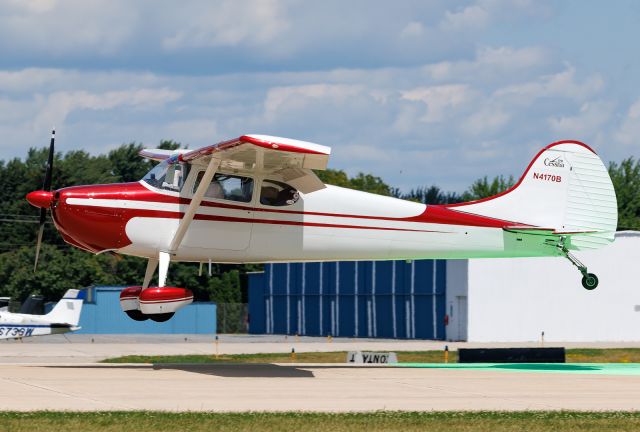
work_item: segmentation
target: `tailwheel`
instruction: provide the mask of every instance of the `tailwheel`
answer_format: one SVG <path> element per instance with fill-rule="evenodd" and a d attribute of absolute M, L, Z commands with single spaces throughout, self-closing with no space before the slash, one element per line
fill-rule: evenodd
<path fill-rule="evenodd" d="M 589 273 L 587 267 L 573 255 L 569 252 L 568 248 L 564 244 L 565 239 L 566 238 L 562 237 L 557 247 L 566 258 L 579 270 L 582 275 L 582 285 L 585 289 L 589 290 L 593 290 L 597 287 L 599 282 L 597 277 L 594 273 Z"/>
<path fill-rule="evenodd" d="M 174 315 L 173 311 L 170 313 L 151 314 L 147 315 L 150 319 L 156 322 L 165 322 L 172 318 Z"/>
<path fill-rule="evenodd" d="M 598 285 L 598 278 L 595 274 L 591 273 L 588 273 L 582 277 L 582 284 L 584 288 L 588 290 L 592 290 L 596 288 Z"/>
<path fill-rule="evenodd" d="M 133 310 L 128 310 L 124 312 L 132 319 L 136 321 L 144 321 L 148 319 L 149 317 L 141 312 L 140 310 L 135 309 Z"/>

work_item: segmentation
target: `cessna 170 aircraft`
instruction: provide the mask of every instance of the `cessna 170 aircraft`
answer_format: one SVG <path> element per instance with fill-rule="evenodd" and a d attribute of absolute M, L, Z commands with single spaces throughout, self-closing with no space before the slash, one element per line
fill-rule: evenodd
<path fill-rule="evenodd" d="M 592 149 L 578 141 L 558 141 L 540 150 L 515 186 L 499 195 L 471 202 L 448 205 L 426 205 L 323 184 L 313 171 L 326 169 L 331 149 L 321 145 L 285 138 L 260 135 L 245 135 L 196 150 L 142 149 L 141 156 L 160 162 L 140 182 L 70 187 L 50 192 L 54 140 L 53 135 L 43 190 L 28 193 L 27 200 L 41 210 L 37 252 L 40 247 L 46 208 L 51 210 L 55 226 L 67 243 L 96 254 L 110 251 L 149 259 L 142 286 L 125 288 L 121 294 L 121 308 L 134 320 L 166 321 L 180 308 L 192 302 L 193 294 L 187 289 L 166 286 L 169 261 L 248 263 L 303 261 L 565 256 L 581 271 L 583 287 L 594 290 L 599 279 L 570 252 L 597 248 L 613 241 L 617 222 L 617 199 L 606 168 Z M 156 268 L 159 274 L 157 287 L 149 287 Z"/>
<path fill-rule="evenodd" d="M 85 290 L 70 289 L 48 314 L 44 315 L 37 315 L 18 313 L 12 313 L 5 311 L 0 312 L 0 339 L 13 339 L 34 336 L 40 336 L 54 334 L 60 334 L 78 330 L 78 325 L 84 298 Z"/>

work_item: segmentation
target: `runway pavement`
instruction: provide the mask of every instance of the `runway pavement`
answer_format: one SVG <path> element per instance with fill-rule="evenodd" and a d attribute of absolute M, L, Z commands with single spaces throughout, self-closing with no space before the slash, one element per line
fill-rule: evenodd
<path fill-rule="evenodd" d="M 215 354 L 216 348 L 220 354 L 289 352 L 293 346 L 297 352 L 366 350 L 381 351 L 440 350 L 447 344 L 451 350 L 476 344 L 413 340 L 409 341 L 388 340 L 305 338 L 274 336 L 220 336 L 217 348 L 213 337 L 186 335 L 130 336 L 108 335 L 96 336 L 76 334 L 0 342 L 0 410 L 74 410 L 273 411 L 464 410 L 640 410 L 640 366 L 557 365 L 524 367 L 520 365 L 405 365 L 401 367 L 377 366 L 287 364 L 267 365 L 121 365 L 95 363 L 105 358 L 127 355 Z M 564 343 L 568 347 L 637 347 L 639 343 L 601 344 L 576 344 Z M 540 346 L 533 341 L 518 346 Z M 505 344 L 480 344 L 484 346 L 505 346 Z"/>
<path fill-rule="evenodd" d="M 441 410 L 640 410 L 640 375 L 580 374 L 559 370 L 552 374 L 523 370 L 495 369 L 473 370 L 454 368 L 358 367 L 343 365 L 162 365 L 98 365 L 94 364 L 52 365 L 18 365 L 2 364 L 0 368 L 0 405 L 3 410 L 157 410 L 180 411 L 300 411 Z"/>

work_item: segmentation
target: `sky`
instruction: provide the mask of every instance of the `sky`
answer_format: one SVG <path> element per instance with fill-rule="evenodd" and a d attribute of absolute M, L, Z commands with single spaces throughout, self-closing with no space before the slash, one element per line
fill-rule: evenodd
<path fill-rule="evenodd" d="M 196 148 L 252 132 L 306 140 L 332 147 L 331 168 L 375 174 L 402 190 L 435 184 L 446 190 L 461 192 L 480 176 L 511 175 L 519 177 L 533 156 L 545 145 L 563 139 L 578 139 L 593 147 L 605 162 L 640 156 L 640 1 L 450 0 L 340 1 L 266 0 L 168 1 L 148 0 L 4 0 L 0 7 L 0 159 L 24 158 L 29 148 L 47 146 L 50 128 L 56 126 L 58 151 L 83 149 L 95 155 L 133 141 L 152 148 L 165 138 Z"/>

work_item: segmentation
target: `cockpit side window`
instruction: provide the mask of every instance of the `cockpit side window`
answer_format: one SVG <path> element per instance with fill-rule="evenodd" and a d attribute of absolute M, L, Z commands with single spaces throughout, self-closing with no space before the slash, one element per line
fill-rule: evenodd
<path fill-rule="evenodd" d="M 188 174 L 189 168 L 189 164 L 180 162 L 175 162 L 171 163 L 168 159 L 157 165 L 144 176 L 143 181 L 152 186 L 157 188 L 177 192 L 181 191 Z"/>
<path fill-rule="evenodd" d="M 248 177 L 216 173 L 205 193 L 205 198 L 220 199 L 241 202 L 251 202 L 253 191 L 253 179 Z M 193 194 L 196 191 L 204 175 L 204 170 L 198 173 L 193 189 Z"/>
<path fill-rule="evenodd" d="M 262 183 L 260 195 L 260 203 L 264 205 L 273 206 L 287 206 L 293 204 L 299 200 L 299 192 L 288 184 L 272 180 L 268 180 L 264 179 Z"/>

